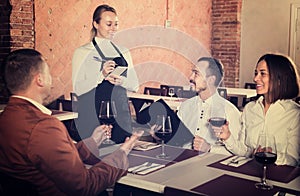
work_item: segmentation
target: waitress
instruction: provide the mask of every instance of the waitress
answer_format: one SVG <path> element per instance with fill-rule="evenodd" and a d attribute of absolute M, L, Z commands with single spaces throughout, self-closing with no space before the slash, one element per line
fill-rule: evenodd
<path fill-rule="evenodd" d="M 118 17 L 115 9 L 107 5 L 100 5 L 94 10 L 91 34 L 91 41 L 75 50 L 72 61 L 72 73 L 73 89 L 78 97 L 78 118 L 76 121 L 76 126 L 82 139 L 90 136 L 95 127 L 99 125 L 99 110 L 101 101 L 106 100 L 110 100 L 115 101 L 116 105 L 117 115 L 113 124 L 112 136 L 112 140 L 117 143 L 124 142 L 125 138 L 131 135 L 132 131 L 131 122 L 127 94 L 127 90 L 136 92 L 139 86 L 138 79 L 133 67 L 131 55 L 128 49 L 116 45 L 111 41 L 118 28 Z M 120 75 L 112 73 L 117 66 L 127 67 L 127 71 Z"/>

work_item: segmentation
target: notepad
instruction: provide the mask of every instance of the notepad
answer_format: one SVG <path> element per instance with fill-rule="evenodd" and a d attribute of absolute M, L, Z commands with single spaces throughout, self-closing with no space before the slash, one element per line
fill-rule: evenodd
<path fill-rule="evenodd" d="M 117 66 L 109 75 L 113 74 L 116 75 L 120 76 L 126 72 L 127 71 L 127 67 L 121 66 Z"/>

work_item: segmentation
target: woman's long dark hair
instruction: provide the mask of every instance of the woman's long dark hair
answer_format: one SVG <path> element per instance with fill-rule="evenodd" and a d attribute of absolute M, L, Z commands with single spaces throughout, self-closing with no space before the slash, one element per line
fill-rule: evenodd
<path fill-rule="evenodd" d="M 277 100 L 286 99 L 292 99 L 297 97 L 299 93 L 299 81 L 297 71 L 295 64 L 289 57 L 279 54 L 266 54 L 259 58 L 257 64 L 262 61 L 265 61 L 267 65 L 269 72 L 270 77 L 269 82 L 269 102 L 272 103 L 276 102 Z"/>

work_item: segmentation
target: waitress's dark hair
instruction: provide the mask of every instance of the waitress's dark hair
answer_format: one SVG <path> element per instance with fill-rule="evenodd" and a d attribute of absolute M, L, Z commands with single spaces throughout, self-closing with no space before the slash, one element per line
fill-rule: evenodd
<path fill-rule="evenodd" d="M 278 100 L 285 99 L 292 99 L 298 96 L 299 92 L 299 80 L 295 64 L 290 58 L 284 55 L 278 54 L 266 54 L 262 56 L 258 60 L 257 64 L 262 61 L 266 61 L 267 67 L 269 71 L 269 91 L 268 89 L 269 95 L 270 103 L 274 103 Z"/>
<path fill-rule="evenodd" d="M 102 13 L 108 11 L 115 13 L 117 16 L 117 14 L 116 10 L 112 7 L 108 5 L 104 4 L 99 6 L 95 9 L 95 10 L 93 14 L 92 28 L 91 31 L 91 39 L 92 39 L 96 36 L 97 30 L 94 26 L 93 24 L 94 20 L 98 25 L 99 23 L 100 22 Z"/>

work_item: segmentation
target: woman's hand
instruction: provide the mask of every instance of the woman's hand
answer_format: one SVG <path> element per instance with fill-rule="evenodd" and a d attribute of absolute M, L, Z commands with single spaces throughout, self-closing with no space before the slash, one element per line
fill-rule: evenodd
<path fill-rule="evenodd" d="M 113 74 L 110 74 L 104 79 L 107 80 L 111 83 L 115 85 L 121 85 L 123 81 L 121 77 L 117 75 Z"/>
<path fill-rule="evenodd" d="M 111 135 L 112 125 L 101 125 L 97 127 L 96 127 L 93 132 L 91 137 L 93 138 L 97 145 L 98 146 L 100 146 L 103 141 L 108 137 L 106 136 L 110 136 Z"/>
<path fill-rule="evenodd" d="M 109 61 L 106 61 L 103 65 L 102 73 L 104 77 L 107 77 L 115 68 L 116 63 L 112 60 L 107 60 Z"/>

